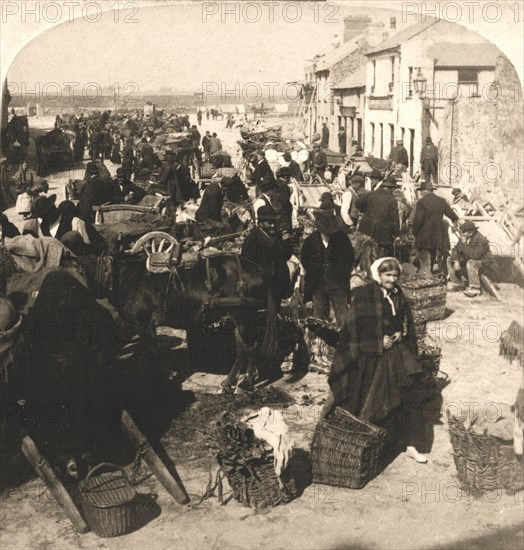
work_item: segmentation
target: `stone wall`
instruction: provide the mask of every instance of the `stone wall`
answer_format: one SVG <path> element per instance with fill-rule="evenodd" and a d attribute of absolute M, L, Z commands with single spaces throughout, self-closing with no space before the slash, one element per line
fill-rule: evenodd
<path fill-rule="evenodd" d="M 448 102 L 445 108 L 440 159 L 441 180 L 454 186 L 476 193 L 500 205 L 510 201 L 524 205 L 524 124 L 522 87 L 515 69 L 506 57 L 501 55 L 497 61 L 494 79 L 491 89 L 484 87 L 481 98 L 473 100 L 466 98 L 457 98 L 454 103 Z"/>

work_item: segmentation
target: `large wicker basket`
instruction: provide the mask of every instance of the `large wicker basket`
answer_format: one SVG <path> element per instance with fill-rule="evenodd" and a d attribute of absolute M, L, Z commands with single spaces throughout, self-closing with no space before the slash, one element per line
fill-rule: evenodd
<path fill-rule="evenodd" d="M 122 535 L 131 532 L 137 513 L 136 491 L 129 481 L 124 471 L 120 466 L 109 463 L 102 463 L 90 470 L 84 481 L 80 485 L 80 491 L 82 499 L 82 506 L 85 518 L 93 532 L 102 537 L 112 537 Z M 100 473 L 104 469 L 111 471 Z"/>
<path fill-rule="evenodd" d="M 272 460 L 268 461 L 266 460 L 255 466 L 250 471 L 246 470 L 243 471 L 237 470 L 228 474 L 228 480 L 230 485 L 233 490 L 235 499 L 244 505 L 257 509 L 273 506 L 281 504 L 285 504 L 296 498 L 298 494 L 295 480 L 290 476 L 284 473 L 282 477 L 282 484 L 278 481 Z"/>
<path fill-rule="evenodd" d="M 417 275 L 401 277 L 401 284 L 403 291 L 410 303 L 413 313 L 414 320 L 416 324 L 443 319 L 445 314 L 446 304 L 446 284 L 444 280 L 434 277 L 422 277 Z"/>
<path fill-rule="evenodd" d="M 387 431 L 356 417 L 338 406 L 328 416 L 317 425 L 312 443 L 311 452 L 312 478 L 314 483 L 318 483 L 340 487 L 361 488 L 381 472 L 383 461 L 383 449 Z"/>
<path fill-rule="evenodd" d="M 466 417 L 458 417 L 450 415 L 448 410 L 449 432 L 458 476 L 463 484 L 473 489 L 484 490 L 506 489 L 512 491 L 516 491 L 524 488 L 524 473 L 523 464 L 517 460 L 512 443 L 506 443 L 486 433 L 481 435 L 467 430 L 464 425 Z"/>

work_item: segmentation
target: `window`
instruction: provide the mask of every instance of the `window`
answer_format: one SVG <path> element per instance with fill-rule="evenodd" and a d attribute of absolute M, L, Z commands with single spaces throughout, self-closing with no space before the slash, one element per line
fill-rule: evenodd
<path fill-rule="evenodd" d="M 371 129 L 371 151 L 374 155 L 375 145 L 375 125 L 374 123 L 370 123 Z"/>
<path fill-rule="evenodd" d="M 390 134 L 390 151 L 394 148 L 395 144 L 394 133 L 394 126 L 393 124 L 389 124 Z"/>
<path fill-rule="evenodd" d="M 469 91 L 469 96 L 478 96 L 478 71 L 473 69 L 458 69 L 458 82 L 459 88 L 465 88 L 465 90 L 460 91 Z"/>
<path fill-rule="evenodd" d="M 412 97 L 414 87 L 413 84 L 413 67 L 409 67 L 409 73 L 408 88 L 408 92 L 407 97 L 410 98 Z"/>
<path fill-rule="evenodd" d="M 373 71 L 372 73 L 373 77 L 371 91 L 372 95 L 373 94 L 375 90 L 376 80 L 376 62 L 374 59 L 372 63 Z"/>

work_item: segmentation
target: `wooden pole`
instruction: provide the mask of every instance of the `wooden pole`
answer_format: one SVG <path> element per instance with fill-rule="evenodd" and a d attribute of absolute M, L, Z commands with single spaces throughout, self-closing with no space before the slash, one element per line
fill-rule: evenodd
<path fill-rule="evenodd" d="M 174 499 L 180 504 L 185 504 L 189 503 L 190 499 L 176 471 L 172 475 L 163 462 L 153 449 L 147 439 L 127 412 L 123 410 L 121 418 L 122 426 L 124 431 L 136 445 L 144 448 L 144 452 L 142 456 L 145 462 L 163 486 Z"/>
<path fill-rule="evenodd" d="M 27 435 L 23 438 L 22 445 L 22 451 L 37 473 L 51 493 L 56 501 L 64 511 L 71 522 L 75 530 L 80 533 L 85 533 L 89 531 L 89 527 L 82 517 L 69 494 L 46 459 L 40 453 L 37 447 L 31 437 Z"/>

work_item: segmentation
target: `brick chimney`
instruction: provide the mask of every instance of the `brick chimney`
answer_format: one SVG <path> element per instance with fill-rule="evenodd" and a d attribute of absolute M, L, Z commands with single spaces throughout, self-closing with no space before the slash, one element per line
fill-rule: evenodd
<path fill-rule="evenodd" d="M 365 34 L 367 29 L 371 22 L 371 19 L 367 16 L 348 16 L 344 18 L 344 30 L 343 41 L 344 43 L 349 41 L 361 34 Z"/>

